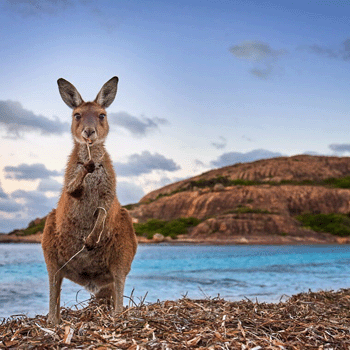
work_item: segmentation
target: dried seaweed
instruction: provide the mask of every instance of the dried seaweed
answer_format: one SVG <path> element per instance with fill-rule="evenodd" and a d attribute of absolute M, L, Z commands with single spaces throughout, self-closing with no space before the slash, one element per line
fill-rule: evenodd
<path fill-rule="evenodd" d="M 197 300 L 183 298 L 177 301 L 169 301 L 147 304 L 142 300 L 140 304 L 126 308 L 122 314 L 112 317 L 108 306 L 100 304 L 92 298 L 84 308 L 77 310 L 61 308 L 62 318 L 59 326 L 52 328 L 46 323 L 47 316 L 38 316 L 31 318 L 19 315 L 4 319 L 0 325 L 0 349 L 123 349 L 135 350 L 150 349 L 211 349 L 248 349 L 252 350 L 267 349 L 350 349 L 350 289 L 343 289 L 336 292 L 312 292 L 295 295 L 285 302 L 273 303 L 262 303 L 245 300 L 238 302 L 230 302 L 220 298 Z"/>

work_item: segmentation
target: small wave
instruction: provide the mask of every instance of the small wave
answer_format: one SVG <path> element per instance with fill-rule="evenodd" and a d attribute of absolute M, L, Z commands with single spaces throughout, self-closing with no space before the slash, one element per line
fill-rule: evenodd
<path fill-rule="evenodd" d="M 257 267 L 237 268 L 213 268 L 195 269 L 187 270 L 184 272 L 191 274 L 201 274 L 212 273 L 216 272 L 221 274 L 226 273 L 234 274 L 237 273 L 256 273 L 260 272 L 267 273 L 271 272 L 278 273 L 286 273 L 305 274 L 310 273 L 314 274 L 316 269 L 318 269 L 317 273 L 322 274 L 333 274 L 334 272 L 329 270 L 330 267 L 342 268 L 340 267 L 344 266 L 348 266 L 350 263 L 350 261 L 341 261 L 337 262 L 330 262 L 298 264 L 284 264 L 279 265 L 279 264 L 264 266 Z M 174 273 L 182 273 L 185 271 L 174 271 Z"/>
<path fill-rule="evenodd" d="M 193 278 L 184 276 L 158 275 L 133 275 L 128 278 L 131 280 L 157 281 L 170 282 L 177 282 L 181 284 L 186 284 L 184 283 L 190 284 L 194 286 L 199 285 L 209 285 L 217 287 L 219 289 L 224 287 L 229 288 L 239 287 L 241 288 L 248 287 L 251 285 L 257 286 L 263 288 L 265 287 L 265 285 L 253 283 L 249 283 L 249 282 L 236 279 L 228 278 L 201 278 L 203 277 Z"/>

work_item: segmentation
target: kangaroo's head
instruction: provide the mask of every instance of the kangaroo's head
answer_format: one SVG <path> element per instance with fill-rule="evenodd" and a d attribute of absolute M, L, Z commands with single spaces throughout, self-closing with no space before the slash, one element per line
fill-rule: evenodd
<path fill-rule="evenodd" d="M 110 106 L 114 100 L 117 92 L 118 77 L 114 77 L 106 83 L 102 87 L 96 98 L 93 102 L 84 102 L 81 96 L 75 87 L 69 82 L 61 78 L 57 80 L 60 94 L 63 100 L 69 107 L 73 109 L 71 130 L 74 138 L 78 143 L 88 144 L 91 146 L 96 143 L 103 143 L 108 134 L 109 128 L 107 118 L 106 108 Z"/>

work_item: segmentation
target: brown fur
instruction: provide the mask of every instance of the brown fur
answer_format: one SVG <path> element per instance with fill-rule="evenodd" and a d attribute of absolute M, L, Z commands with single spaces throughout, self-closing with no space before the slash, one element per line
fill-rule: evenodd
<path fill-rule="evenodd" d="M 105 149 L 104 141 L 109 131 L 105 107 L 112 103 L 116 93 L 118 79 L 114 77 L 104 85 L 94 102 L 84 102 L 73 85 L 62 79 L 57 80 L 62 98 L 73 110 L 73 117 L 71 130 L 74 140 L 74 148 L 69 158 L 65 173 L 64 186 L 57 207 L 48 215 L 43 234 L 42 246 L 49 276 L 50 294 L 50 303 L 48 319 L 51 324 L 58 324 L 60 317 L 60 291 L 63 278 L 67 278 L 83 286 L 98 297 L 106 298 L 112 301 L 115 312 L 121 312 L 123 308 L 123 295 L 125 279 L 130 270 L 131 264 L 136 251 L 137 244 L 131 218 L 127 211 L 122 208 L 116 196 L 116 176 L 109 156 Z M 70 260 L 83 246 L 85 248 L 76 256 Z M 91 161 L 87 147 L 89 141 Z"/>

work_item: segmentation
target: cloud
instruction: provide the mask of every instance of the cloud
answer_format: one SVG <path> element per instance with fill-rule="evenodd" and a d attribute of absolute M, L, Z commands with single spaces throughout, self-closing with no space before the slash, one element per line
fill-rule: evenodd
<path fill-rule="evenodd" d="M 7 198 L 0 198 L 0 210 L 1 212 L 12 213 L 21 211 L 23 209 L 23 205 L 22 205 L 18 203 L 13 199 Z"/>
<path fill-rule="evenodd" d="M 115 126 L 121 127 L 129 131 L 132 135 L 137 136 L 145 136 L 149 132 L 158 129 L 160 125 L 166 125 L 170 123 L 164 118 L 142 118 L 142 120 L 125 112 L 119 112 L 117 113 L 110 113 L 108 116 L 110 124 L 117 125 Z"/>
<path fill-rule="evenodd" d="M 251 74 L 261 79 L 266 79 L 271 75 L 273 67 L 269 66 L 264 69 L 259 69 L 255 68 L 250 70 Z"/>
<path fill-rule="evenodd" d="M 119 162 L 115 162 L 114 165 L 116 169 L 117 175 L 124 176 L 137 176 L 142 174 L 146 174 L 150 173 L 154 170 L 173 171 L 179 170 L 181 168 L 173 160 L 166 157 L 158 153 L 152 154 L 148 151 L 144 151 L 140 154 L 134 154 L 128 157 L 128 162 L 124 163 Z"/>
<path fill-rule="evenodd" d="M 2 217 L 0 214 L 0 232 L 3 233 L 7 233 L 15 229 L 23 228 L 28 226 L 28 224 L 31 220 L 20 218 L 14 217 L 16 218 L 10 218 Z"/>
<path fill-rule="evenodd" d="M 216 148 L 218 149 L 222 149 L 226 147 L 227 143 L 227 142 L 226 138 L 225 138 L 221 136 L 219 137 L 220 141 L 218 142 L 212 142 L 211 145 Z"/>
<path fill-rule="evenodd" d="M 249 162 L 261 159 L 273 158 L 282 156 L 282 154 L 278 152 L 274 152 L 262 149 L 257 149 L 245 153 L 235 152 L 231 152 L 222 154 L 218 159 L 210 162 L 211 166 L 222 167 L 239 163 Z"/>
<path fill-rule="evenodd" d="M 39 132 L 42 134 L 60 134 L 69 131 L 69 123 L 61 122 L 57 117 L 53 120 L 40 115 L 36 115 L 32 112 L 23 108 L 19 102 L 9 100 L 5 101 L 0 101 L 0 125 L 4 126 L 7 132 L 7 136 L 16 138 L 20 137 L 22 132 Z"/>
<path fill-rule="evenodd" d="M 148 191 L 153 191 L 153 190 L 161 188 L 169 184 L 174 183 L 180 181 L 184 179 L 183 177 L 174 177 L 170 178 L 167 176 L 163 176 L 157 179 L 156 180 L 153 176 L 152 178 L 145 179 L 144 184 L 148 189 L 151 189 Z"/>
<path fill-rule="evenodd" d="M 338 57 L 338 53 L 337 53 L 332 49 L 324 47 L 322 47 L 316 44 L 315 44 L 307 47 L 307 50 L 312 53 L 320 55 L 329 57 L 330 58 L 336 58 Z"/>
<path fill-rule="evenodd" d="M 243 139 L 247 141 L 252 142 L 253 140 L 245 135 L 243 135 L 242 138 Z"/>
<path fill-rule="evenodd" d="M 10 197 L 7 193 L 4 192 L 0 182 L 0 212 L 11 213 L 17 212 L 23 209 L 23 205 L 20 204 L 15 201 L 15 199 L 11 198 Z M 1 220 L 1 216 L 0 218 Z"/>
<path fill-rule="evenodd" d="M 124 181 L 119 181 L 117 185 L 117 192 L 118 198 L 121 204 L 124 205 L 133 203 L 137 203 L 145 194 L 143 190 L 140 186 Z"/>
<path fill-rule="evenodd" d="M 194 167 L 208 167 L 200 160 L 196 159 L 193 161 Z"/>
<path fill-rule="evenodd" d="M 84 0 L 5 0 L 3 8 L 19 15 L 24 18 L 29 18 L 47 16 L 55 16 L 63 12 L 70 10 L 77 13 L 82 9 L 88 9 L 90 13 L 102 28 L 110 35 L 115 29 L 119 27 L 119 23 L 113 15 L 108 12 L 108 7 L 106 11 L 98 1 Z"/>
<path fill-rule="evenodd" d="M 39 184 L 37 188 L 37 191 L 44 192 L 48 192 L 48 191 L 52 192 L 56 192 L 61 191 L 62 187 L 62 184 L 57 181 L 53 179 L 48 178 L 46 179 L 42 179 Z"/>
<path fill-rule="evenodd" d="M 94 7 L 90 9 L 91 13 L 95 18 L 101 27 L 109 34 L 113 33 L 115 29 L 119 28 L 119 23 L 116 19 L 116 18 L 112 16 L 108 16 L 108 12 L 102 10 L 96 7 Z"/>
<path fill-rule="evenodd" d="M 0 199 L 7 199 L 8 197 L 8 195 L 4 192 L 0 181 Z"/>
<path fill-rule="evenodd" d="M 277 60 L 279 57 L 284 55 L 288 52 L 283 49 L 277 50 L 273 49 L 269 44 L 261 41 L 247 41 L 237 45 L 233 46 L 228 50 L 237 58 L 242 59 L 253 62 L 255 64 L 261 64 L 263 68 L 255 67 L 249 72 L 256 77 L 262 79 L 267 79 L 273 72 L 276 66 Z"/>
<path fill-rule="evenodd" d="M 204 167 L 206 165 L 200 160 L 196 159 L 195 158 L 194 163 L 196 166 L 200 166 Z"/>
<path fill-rule="evenodd" d="M 5 177 L 9 179 L 22 180 L 48 179 L 51 176 L 59 176 L 63 173 L 55 170 L 48 170 L 44 164 L 37 163 L 31 165 L 25 164 L 21 164 L 17 166 L 4 166 L 4 170 L 6 174 Z"/>
<path fill-rule="evenodd" d="M 238 45 L 236 45 L 230 48 L 230 52 L 236 57 L 250 60 L 255 61 L 260 61 L 272 58 L 276 58 L 281 55 L 283 55 L 287 52 L 284 50 L 275 50 L 271 48 L 269 44 L 259 41 L 248 41 Z"/>
<path fill-rule="evenodd" d="M 304 151 L 306 152 L 301 153 L 305 155 L 318 156 L 322 155 L 322 154 L 315 151 Z"/>
<path fill-rule="evenodd" d="M 298 48 L 301 50 L 305 50 L 311 53 L 330 58 L 339 59 L 345 61 L 350 61 L 350 38 L 348 38 L 337 48 L 333 48 L 316 44 L 311 45 Z"/>
<path fill-rule="evenodd" d="M 37 16 L 41 14 L 48 14 L 52 15 L 65 10 L 72 7 L 75 3 L 71 0 L 6 0 L 5 3 L 8 9 L 21 15 L 24 17 Z"/>
<path fill-rule="evenodd" d="M 46 216 L 52 209 L 56 207 L 57 203 L 58 197 L 47 197 L 44 193 L 37 191 L 32 191 L 18 190 L 11 193 L 11 197 L 15 199 L 20 200 L 24 203 L 22 208 L 29 220 L 32 220 L 33 218 Z"/>
<path fill-rule="evenodd" d="M 350 152 L 350 144 L 330 144 L 329 147 L 332 151 L 339 153 L 341 153 L 341 154 L 346 152 Z"/>
<path fill-rule="evenodd" d="M 42 192 L 36 190 L 34 191 L 17 190 L 9 194 L 8 198 L 0 198 L 0 232 L 8 232 L 15 229 L 19 229 L 27 226 L 29 222 L 38 217 L 45 217 L 57 204 L 58 197 L 48 197 Z"/>

